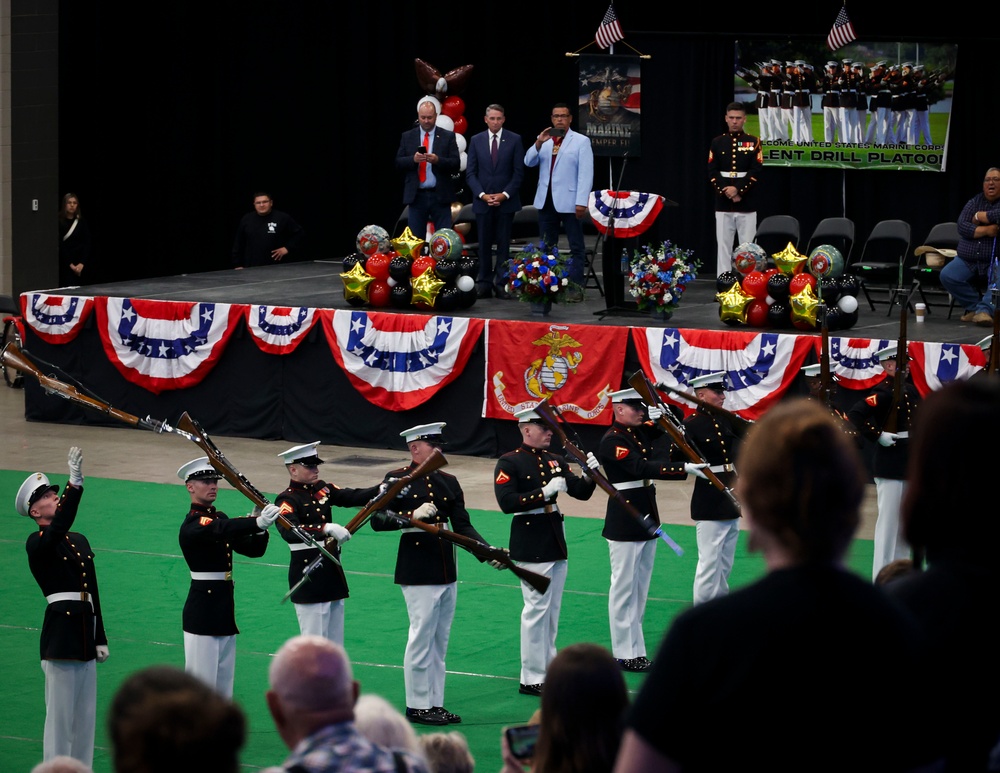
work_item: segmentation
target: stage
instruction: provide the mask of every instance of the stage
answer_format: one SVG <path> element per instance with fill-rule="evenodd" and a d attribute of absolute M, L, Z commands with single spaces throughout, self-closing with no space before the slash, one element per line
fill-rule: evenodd
<path fill-rule="evenodd" d="M 487 351 L 501 331 L 527 329 L 532 345 L 547 330 L 585 340 L 619 341 L 622 351 L 601 359 L 607 388 L 619 389 L 637 368 L 658 370 L 657 336 L 686 338 L 719 350 L 748 347 L 754 338 L 767 338 L 766 346 L 788 347 L 785 379 L 759 404 L 761 409 L 781 395 L 804 392 L 796 373 L 801 364 L 814 360 L 821 340 L 818 331 L 770 330 L 721 322 L 714 278 L 697 279 L 689 285 L 678 310 L 669 321 L 657 321 L 633 308 L 618 308 L 590 283 L 583 303 L 554 305 L 548 317 L 532 314 L 531 305 L 511 300 L 479 299 L 470 308 L 449 312 L 352 306 L 345 300 L 341 259 L 182 275 L 137 281 L 35 291 L 23 295 L 30 307 L 23 342 L 26 354 L 54 367 L 45 371 L 65 374 L 120 410 L 173 422 L 186 410 L 212 434 L 377 448 L 401 448 L 399 433 L 410 425 L 447 420 L 450 451 L 491 458 L 519 442 L 515 422 L 489 408 L 498 380 L 489 369 Z M 465 351 L 441 383 L 405 400 L 375 401 L 344 361 L 350 352 L 333 344 L 338 322 L 359 312 L 381 312 L 368 317 L 394 320 L 395 329 L 416 331 L 430 319 L 454 318 L 453 328 L 465 331 Z M 111 338 L 128 338 L 110 316 L 142 314 L 144 300 L 231 307 L 226 341 L 198 369 L 173 385 L 144 387 L 116 357 Z M 959 322 L 960 308 L 949 321 L 947 298 L 940 295 L 922 324 L 908 318 L 908 340 L 915 343 L 969 345 L 980 342 L 991 330 Z M 880 302 L 874 311 L 859 297 L 857 323 L 848 329 L 831 331 L 831 341 L 876 349 L 879 341 L 895 342 L 899 335 L 899 310 Z M 25 416 L 28 420 L 111 426 L 116 420 L 46 394 L 30 378 L 26 380 Z M 264 321 L 264 310 L 310 320 L 301 337 L 283 348 L 266 345 L 253 333 L 254 314 Z M 95 309 L 70 336 L 39 334 L 37 309 L 72 300 L 82 309 L 88 302 Z M 610 420 L 606 410 L 598 421 L 577 420 L 574 426 L 589 445 L 595 444 Z M 876 369 L 847 380 L 848 390 L 881 375 Z M 680 356 L 666 370 L 693 367 Z M 519 369 L 507 368 L 507 382 L 518 381 Z M 549 359 L 561 360 L 559 352 L 550 349 Z M 646 371 L 658 381 L 663 373 Z M 606 286 L 600 269 L 596 280 Z"/>

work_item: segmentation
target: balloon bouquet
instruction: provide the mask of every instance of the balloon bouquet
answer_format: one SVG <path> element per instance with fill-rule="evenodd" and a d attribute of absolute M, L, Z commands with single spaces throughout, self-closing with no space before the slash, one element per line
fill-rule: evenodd
<path fill-rule="evenodd" d="M 434 230 L 429 222 L 427 233 L 418 237 L 407 227 L 399 237 L 391 239 L 386 229 L 377 225 L 366 226 L 357 234 L 356 253 L 343 260 L 344 299 L 353 306 L 392 307 L 398 309 L 413 308 L 446 312 L 467 309 L 476 302 L 475 277 L 478 272 L 478 259 L 463 254 L 464 237 L 459 231 L 451 229 Z M 454 132 L 460 155 L 460 171 L 464 173 L 467 163 L 467 120 L 464 115 L 465 104 L 460 95 L 474 66 L 465 65 L 442 75 L 437 69 L 417 58 L 415 64 L 418 83 L 425 93 L 418 101 L 418 105 L 428 101 L 434 103 L 438 114 L 436 126 Z M 457 202 L 451 206 L 455 215 L 462 206 Z"/>
<path fill-rule="evenodd" d="M 721 274 L 716 280 L 717 298 L 720 305 L 720 319 L 728 325 L 813 330 L 817 328 L 817 313 L 822 302 L 827 305 L 827 325 L 829 330 L 848 329 L 858 321 L 858 305 L 857 296 L 861 289 L 859 277 L 844 273 L 845 263 L 841 252 L 833 245 L 819 245 L 808 256 L 802 255 L 790 242 L 782 252 L 771 255 L 775 265 L 769 265 L 767 254 L 758 244 L 748 242 L 738 245 L 733 254 L 733 270 Z"/>

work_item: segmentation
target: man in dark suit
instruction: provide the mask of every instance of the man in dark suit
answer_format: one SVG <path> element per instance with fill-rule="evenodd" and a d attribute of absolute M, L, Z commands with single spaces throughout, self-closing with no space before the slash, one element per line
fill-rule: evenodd
<path fill-rule="evenodd" d="M 503 129 L 505 118 L 504 108 L 496 103 L 486 107 L 485 119 L 488 129 L 472 137 L 469 143 L 467 157 L 466 178 L 473 194 L 473 207 L 476 217 L 479 252 L 479 272 L 477 280 L 477 295 L 481 298 L 490 297 L 492 291 L 499 297 L 505 297 L 504 285 L 514 213 L 521 209 L 519 191 L 524 175 L 523 148 L 520 135 Z M 492 260 L 494 243 L 497 257 L 495 267 Z"/>
<path fill-rule="evenodd" d="M 432 222 L 435 230 L 452 227 L 451 203 L 455 195 L 451 175 L 459 171 L 461 162 L 454 133 L 436 126 L 437 110 L 435 103 L 429 100 L 418 105 L 418 126 L 403 132 L 395 160 L 396 168 L 404 173 L 403 203 L 408 206 L 408 227 L 415 236 L 422 239 L 426 234 L 428 221 Z"/>

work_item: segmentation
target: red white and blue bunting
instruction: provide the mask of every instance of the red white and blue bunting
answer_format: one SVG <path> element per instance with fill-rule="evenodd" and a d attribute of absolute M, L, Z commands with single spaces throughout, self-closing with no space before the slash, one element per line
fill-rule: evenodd
<path fill-rule="evenodd" d="M 304 307 L 272 306 L 262 304 L 249 306 L 247 310 L 247 326 L 259 348 L 266 353 L 282 355 L 290 353 L 303 341 L 316 322 L 315 309 Z"/>
<path fill-rule="evenodd" d="M 664 198 L 658 194 L 623 191 L 602 190 L 590 193 L 588 209 L 596 227 L 602 234 L 606 234 L 613 217 L 613 236 L 620 238 L 639 236 L 650 227 L 662 209 Z"/>
<path fill-rule="evenodd" d="M 187 388 L 199 383 L 218 361 L 245 307 L 219 303 L 182 302 L 98 297 L 95 304 L 100 336 L 107 356 L 126 379 L 153 392 Z"/>
<path fill-rule="evenodd" d="M 43 340 L 55 344 L 65 344 L 75 339 L 92 312 L 94 304 L 92 297 L 84 296 L 52 295 L 42 292 L 31 292 L 20 295 L 23 321 Z"/>

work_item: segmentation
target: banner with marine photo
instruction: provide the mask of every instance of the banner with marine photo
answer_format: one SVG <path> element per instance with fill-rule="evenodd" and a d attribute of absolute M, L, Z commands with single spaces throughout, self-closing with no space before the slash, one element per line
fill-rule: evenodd
<path fill-rule="evenodd" d="M 641 81 L 640 58 L 636 56 L 594 55 L 579 55 L 579 85 L 577 126 L 572 128 L 590 137 L 594 155 L 600 157 L 622 157 L 627 153 L 631 159 L 641 155 L 640 119 L 641 115 Z"/>
<path fill-rule="evenodd" d="M 607 329 L 598 326 L 491 320 L 486 325 L 486 385 L 483 414 L 486 418 L 513 419 L 516 412 L 531 407 L 546 397 L 569 422 L 611 425 L 612 419 L 610 393 L 619 389 L 628 339 L 628 328 L 620 327 Z"/>
<path fill-rule="evenodd" d="M 909 42 L 855 42 L 831 52 L 820 39 L 756 40 L 736 41 L 734 76 L 734 100 L 746 104 L 748 117 L 744 130 L 761 138 L 764 164 L 773 166 L 945 172 L 957 52 L 956 44 Z"/>

